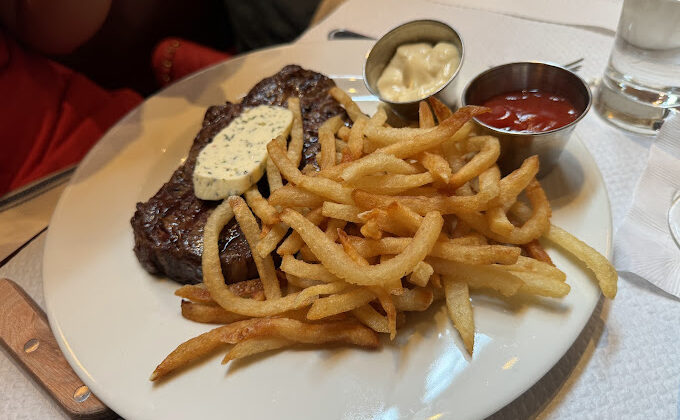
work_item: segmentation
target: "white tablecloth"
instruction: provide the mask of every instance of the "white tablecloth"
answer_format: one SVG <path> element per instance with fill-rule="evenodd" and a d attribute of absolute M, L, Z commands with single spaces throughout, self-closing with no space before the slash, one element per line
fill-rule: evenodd
<path fill-rule="evenodd" d="M 680 302 L 642 279 L 630 274 L 621 274 L 619 292 L 614 302 L 602 301 L 577 341 L 560 362 L 526 393 L 491 418 L 497 419 L 542 418 L 551 419 L 680 419 Z M 601 11 L 607 10 L 606 0 L 580 3 L 581 9 L 571 2 L 562 25 L 538 22 L 542 17 L 554 23 L 559 14 L 551 10 L 528 16 L 526 10 L 510 13 L 504 5 L 501 14 L 471 9 L 476 4 L 464 0 L 465 9 L 430 2 L 425 8 L 420 2 L 376 0 L 371 2 L 354 0 L 347 3 L 321 23 L 304 34 L 297 42 L 325 39 L 329 29 L 344 28 L 377 36 L 399 23 L 421 17 L 437 18 L 451 23 L 462 31 L 493 30 L 503 37 L 516 39 L 519 47 L 513 51 L 495 51 L 490 56 L 489 65 L 516 59 L 538 59 L 565 62 L 584 56 L 585 63 L 581 73 L 586 79 L 596 78 L 602 72 L 612 43 L 611 18 Z M 592 111 L 576 131 L 595 158 L 608 188 L 615 228 L 620 224 L 629 206 L 637 180 L 644 169 L 648 149 L 652 139 L 623 134 L 605 123 Z M 66 418 L 59 409 L 3 351 L 0 355 L 0 419 L 35 419 Z M 43 304 L 41 276 L 42 256 L 45 234 L 42 234 L 0 270 L 0 276 L 14 278 L 39 304 Z M 583 24 L 575 26 L 573 14 L 580 9 L 587 15 L 590 2 L 599 12 L 599 18 L 583 18 Z M 524 0 L 521 5 L 544 4 Z M 545 2 L 556 8 L 561 2 Z M 487 2 L 484 7 L 490 8 L 495 2 Z M 518 22 L 522 23 L 522 30 L 517 32 Z M 509 17 L 507 14 L 532 18 Z"/>

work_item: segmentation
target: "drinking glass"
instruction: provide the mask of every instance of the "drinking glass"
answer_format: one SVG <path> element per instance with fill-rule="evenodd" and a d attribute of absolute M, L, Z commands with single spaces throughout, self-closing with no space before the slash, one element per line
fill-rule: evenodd
<path fill-rule="evenodd" d="M 643 134 L 655 134 L 669 114 L 680 109 L 680 0 L 624 0 L 614 44 L 607 67 L 601 80 L 595 100 L 595 109 L 610 122 L 624 129 Z"/>

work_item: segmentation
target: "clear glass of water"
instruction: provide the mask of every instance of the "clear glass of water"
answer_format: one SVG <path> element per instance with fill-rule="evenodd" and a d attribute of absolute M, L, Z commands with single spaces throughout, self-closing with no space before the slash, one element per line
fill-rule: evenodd
<path fill-rule="evenodd" d="M 665 119 L 671 112 L 680 110 L 680 0 L 625 0 L 622 9 L 613 49 L 596 95 L 595 109 L 610 122 L 622 128 L 642 134 L 655 134 Z"/>

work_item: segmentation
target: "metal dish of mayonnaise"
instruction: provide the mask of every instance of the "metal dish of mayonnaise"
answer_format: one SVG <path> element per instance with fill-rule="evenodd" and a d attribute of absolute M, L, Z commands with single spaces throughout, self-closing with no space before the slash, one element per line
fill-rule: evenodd
<path fill-rule="evenodd" d="M 364 80 L 369 91 L 389 106 L 396 114 L 406 119 L 416 119 L 419 101 L 434 95 L 447 105 L 454 105 L 456 101 L 455 80 L 462 63 L 464 52 L 462 40 L 457 31 L 444 23 L 431 20 L 418 20 L 403 24 L 393 29 L 378 40 L 369 53 L 364 65 Z"/>

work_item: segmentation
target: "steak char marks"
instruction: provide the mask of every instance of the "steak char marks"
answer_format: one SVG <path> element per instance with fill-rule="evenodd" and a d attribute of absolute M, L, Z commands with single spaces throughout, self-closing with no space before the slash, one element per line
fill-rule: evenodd
<path fill-rule="evenodd" d="M 228 103 L 210 107 L 207 111 L 200 131 L 194 141 L 186 160 L 173 174 L 170 180 L 147 202 L 137 204 L 135 213 L 131 220 L 135 238 L 134 252 L 144 268 L 152 274 L 164 275 L 178 282 L 195 284 L 202 281 L 201 261 L 203 228 L 209 215 L 219 202 L 198 199 L 194 194 L 192 177 L 196 159 L 200 151 L 245 108 L 264 104 L 286 106 L 287 99 L 292 96 L 300 97 L 304 134 L 304 146 L 301 167 L 313 161 L 319 149 L 317 134 L 319 126 L 328 118 L 340 114 L 347 118 L 344 110 L 327 92 L 335 83 L 325 76 L 290 64 L 274 75 L 259 82 L 239 104 Z M 227 284 L 258 277 L 249 246 L 236 221 L 232 220 L 221 232 L 219 242 L 221 264 Z"/>

